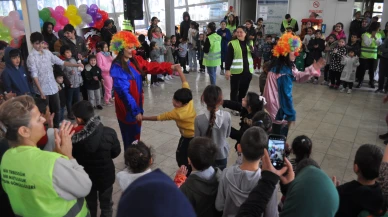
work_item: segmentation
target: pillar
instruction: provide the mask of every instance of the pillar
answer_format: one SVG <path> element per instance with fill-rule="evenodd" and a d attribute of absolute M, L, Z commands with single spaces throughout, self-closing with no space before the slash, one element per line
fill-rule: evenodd
<path fill-rule="evenodd" d="M 170 0 L 165 0 L 165 17 L 166 35 L 175 35 L 175 16 L 174 5 L 174 1 Z"/>
<path fill-rule="evenodd" d="M 385 23 L 388 22 L 388 0 L 384 0 L 383 9 L 382 17 L 381 22 L 381 29 L 384 29 L 385 27 Z"/>
<path fill-rule="evenodd" d="M 41 30 L 39 20 L 39 15 L 38 10 L 37 1 L 25 0 L 20 0 L 21 4 L 23 16 L 23 20 L 25 27 L 25 29 L 26 39 L 29 51 L 31 51 L 32 47 L 31 43 L 30 42 L 30 37 L 31 33 L 36 32 L 41 32 Z"/>

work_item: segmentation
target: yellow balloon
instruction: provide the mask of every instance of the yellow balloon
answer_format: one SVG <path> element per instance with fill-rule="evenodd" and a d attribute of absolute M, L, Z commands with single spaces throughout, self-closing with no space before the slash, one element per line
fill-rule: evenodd
<path fill-rule="evenodd" d="M 67 11 L 71 12 L 73 14 L 77 14 L 78 10 L 78 8 L 74 5 L 70 5 L 67 7 Z"/>
<path fill-rule="evenodd" d="M 74 16 L 74 19 L 73 20 L 76 26 L 80 25 L 82 22 L 82 18 L 79 16 Z"/>

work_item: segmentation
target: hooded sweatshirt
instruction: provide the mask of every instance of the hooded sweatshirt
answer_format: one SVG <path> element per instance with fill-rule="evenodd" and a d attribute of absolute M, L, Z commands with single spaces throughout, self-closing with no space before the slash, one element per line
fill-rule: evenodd
<path fill-rule="evenodd" d="M 33 95 L 34 91 L 32 87 L 28 81 L 28 77 L 24 68 L 21 64 L 17 67 L 16 67 L 12 64 L 11 59 L 9 56 L 10 51 L 15 49 L 8 46 L 5 50 L 4 55 L 4 60 L 6 64 L 6 66 L 2 74 L 2 79 L 5 91 L 10 92 L 12 91 L 14 93 L 18 96 L 27 94 L 29 95 Z"/>
<path fill-rule="evenodd" d="M 188 12 L 184 12 L 183 15 L 183 20 L 180 25 L 180 34 L 181 38 L 186 38 L 186 39 L 188 38 L 188 34 L 190 27 L 191 22 L 191 18 Z M 188 19 L 186 22 L 185 17 L 188 17 Z"/>
<path fill-rule="evenodd" d="M 217 150 L 216 159 L 221 160 L 227 158 L 229 153 L 229 145 L 227 141 L 231 131 L 231 118 L 230 113 L 219 109 L 216 113 L 216 119 L 212 129 L 212 139 L 215 144 L 217 144 L 218 152 Z M 195 122 L 195 137 L 200 136 L 205 136 L 209 125 L 210 114 L 209 110 L 204 113 L 206 114 L 202 114 L 196 117 Z"/>
<path fill-rule="evenodd" d="M 241 170 L 239 166 L 236 165 L 231 167 L 227 168 L 223 171 L 222 176 L 219 182 L 218 192 L 215 205 L 217 210 L 223 211 L 223 217 L 232 217 L 237 215 L 239 208 L 245 201 L 248 197 L 250 192 L 256 187 L 261 177 L 261 168 L 256 171 L 251 171 Z M 267 205 L 265 212 L 264 217 L 269 217 L 278 216 L 277 194 L 277 190 L 275 189 L 271 198 Z"/>
<path fill-rule="evenodd" d="M 63 64 L 62 69 L 65 75 L 69 81 L 72 86 L 70 87 L 72 88 L 76 88 L 80 87 L 83 82 L 82 76 L 81 75 L 81 71 L 78 70 L 78 67 L 64 66 Z M 77 61 L 73 58 L 65 59 L 67 58 L 62 57 L 63 60 L 70 63 L 77 64 Z"/>
<path fill-rule="evenodd" d="M 182 185 L 179 189 L 184 193 L 191 203 L 198 217 L 214 217 L 221 216 L 221 213 L 215 209 L 215 202 L 217 194 L 218 188 L 219 180 L 221 176 L 221 170 L 217 168 L 210 167 L 203 171 L 195 171 L 191 173 L 191 174 Z M 206 177 L 203 172 L 208 173 L 208 171 L 213 173 L 210 177 Z"/>
<path fill-rule="evenodd" d="M 48 26 L 51 25 L 54 27 L 53 23 L 49 22 L 45 22 L 43 25 L 42 35 L 44 36 L 44 41 L 48 43 L 49 47 L 49 50 L 52 52 L 54 52 L 54 46 L 55 42 L 59 39 L 52 33 L 49 33 L 47 30 Z"/>

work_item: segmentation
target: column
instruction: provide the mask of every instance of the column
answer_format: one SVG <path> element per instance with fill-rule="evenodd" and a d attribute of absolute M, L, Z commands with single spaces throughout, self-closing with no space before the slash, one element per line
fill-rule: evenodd
<path fill-rule="evenodd" d="M 166 35 L 175 35 L 175 18 L 174 5 L 174 1 L 172 0 L 165 0 L 165 17 L 166 31 Z"/>
<path fill-rule="evenodd" d="M 388 0 L 384 0 L 383 11 L 381 22 L 381 29 L 384 29 L 385 27 L 385 23 L 388 22 Z"/>
<path fill-rule="evenodd" d="M 41 28 L 40 27 L 38 9 L 37 5 L 37 1 L 25 0 L 20 0 L 21 4 L 23 16 L 23 19 L 25 27 L 26 39 L 29 51 L 33 48 L 30 42 L 30 37 L 31 33 L 36 32 L 41 32 Z"/>

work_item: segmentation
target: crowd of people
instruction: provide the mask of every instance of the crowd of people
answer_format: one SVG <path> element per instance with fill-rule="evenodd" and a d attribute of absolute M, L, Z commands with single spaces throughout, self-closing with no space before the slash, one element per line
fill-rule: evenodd
<path fill-rule="evenodd" d="M 377 20 L 365 15 L 361 22 L 358 12 L 351 24 L 350 38 L 347 44 L 342 22 L 337 23 L 328 37 L 324 39 L 321 31 L 308 26 L 302 30 L 304 36 L 297 36 L 298 22 L 287 14 L 281 26 L 284 33 L 279 37 L 265 34 L 263 19 L 258 18 L 256 28 L 252 20 L 246 20 L 245 26 L 239 25 L 239 19 L 231 7 L 217 30 L 215 22 L 207 23 L 207 33 L 200 34 L 198 22 L 192 21 L 188 12 L 183 13 L 183 20 L 175 35 L 165 36 L 158 25 L 159 19 L 154 16 L 147 36 L 134 34 L 130 31 L 117 31 L 112 21 L 106 21 L 96 55 L 89 52 L 83 38 L 77 35 L 73 25 L 66 25 L 57 38 L 53 33 L 53 23 L 45 23 L 42 33 L 36 31 L 29 36 L 33 49 L 25 60 L 20 51 L 0 41 L 0 52 L 4 53 L 1 78 L 1 83 L 4 93 L 0 98 L 0 167 L 2 187 L 0 191 L 1 212 L 8 216 L 97 216 L 98 206 L 103 217 L 113 216 L 112 187 L 116 178 L 123 192 L 119 203 L 117 216 L 202 216 L 206 217 L 231 216 L 320 216 L 324 217 L 361 216 L 385 216 L 387 212 L 388 186 L 388 148 L 383 152 L 378 146 L 367 144 L 361 145 L 355 155 L 353 170 L 358 179 L 341 185 L 335 177 L 328 177 L 311 157 L 313 142 L 308 136 L 297 136 L 285 150 L 284 167 L 279 170 L 273 167 L 268 150 L 268 134 L 288 136 L 289 127 L 297 119 L 292 96 L 293 82 L 311 81 L 317 84 L 323 70 L 323 84 L 350 94 L 355 80 L 361 87 L 366 69 L 370 72 L 369 86 L 374 88 L 374 72 L 379 57 L 379 86 L 376 92 L 388 91 L 385 82 L 386 64 L 383 59 L 388 57 L 388 42 Z M 173 180 L 158 169 L 151 170 L 155 155 L 150 145 L 141 141 L 142 121 L 165 121 L 174 120 L 181 134 L 176 152 L 177 172 Z M 144 113 L 144 88 L 149 84 L 154 87 L 175 77 L 179 77 L 183 86 L 173 93 L 171 110 L 155 116 Z M 198 70 L 198 64 L 200 72 L 209 74 L 210 84 L 203 90 L 200 100 L 207 107 L 203 114 L 197 115 L 190 85 L 185 75 Z M 101 110 L 104 106 L 114 106 L 122 137 L 123 151 L 115 130 L 104 125 L 95 110 Z M 229 82 L 231 89 L 229 99 L 224 99 L 226 95 L 217 84 L 217 67 Z M 229 137 L 234 140 L 238 158 L 233 166 L 227 167 L 230 154 Z M 260 73 L 260 93 L 248 92 L 254 72 Z M 123 153 L 126 168 L 116 174 L 113 160 Z M 231 109 L 233 114 L 240 117 L 239 127 L 232 125 L 232 116 L 221 107 Z M 388 144 L 388 133 L 380 136 Z M 279 185 L 282 197 L 278 199 Z M 388 94 L 383 101 L 388 101 Z"/>

